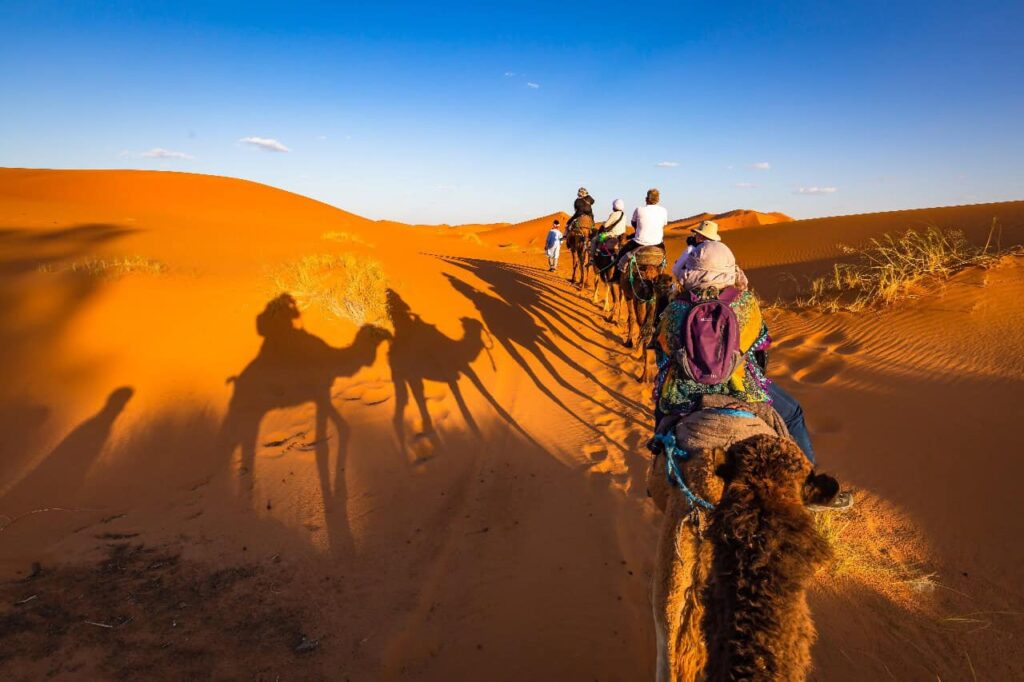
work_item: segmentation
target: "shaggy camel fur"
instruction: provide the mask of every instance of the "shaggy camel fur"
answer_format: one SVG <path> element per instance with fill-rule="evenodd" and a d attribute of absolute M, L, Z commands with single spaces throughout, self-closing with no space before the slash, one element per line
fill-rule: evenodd
<path fill-rule="evenodd" d="M 666 481 L 665 456 L 656 457 L 649 476 L 649 492 L 665 515 L 660 538 L 652 591 L 658 648 L 657 680 L 661 681 L 728 680 L 789 681 L 804 680 L 810 666 L 810 648 L 815 635 L 804 592 L 817 566 L 828 557 L 828 547 L 814 528 L 803 498 L 815 495 L 815 477 L 799 449 L 789 439 L 776 437 L 767 426 L 762 432 L 729 448 L 695 450 L 681 468 L 691 491 L 716 505 L 712 513 L 693 512 L 682 494 Z"/>

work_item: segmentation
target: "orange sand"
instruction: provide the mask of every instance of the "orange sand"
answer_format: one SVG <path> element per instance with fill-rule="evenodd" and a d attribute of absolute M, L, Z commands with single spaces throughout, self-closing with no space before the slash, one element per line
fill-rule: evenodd
<path fill-rule="evenodd" d="M 4 580 L 23 579 L 39 561 L 43 575 L 3 585 L 0 630 L 17 655 L 0 660 L 5 679 L 98 679 L 115 676 L 316 679 L 650 679 L 655 643 L 648 594 L 658 517 L 644 491 L 648 390 L 638 386 L 615 331 L 536 252 L 553 215 L 515 225 L 450 229 L 369 221 L 294 194 L 239 180 L 176 173 L 0 170 L 0 368 L 0 568 Z M 929 548 L 928 565 L 940 587 L 909 606 L 865 585 L 823 582 L 811 601 L 819 628 L 815 680 L 973 679 L 1019 679 L 1024 598 L 1020 594 L 1024 517 L 1016 508 L 1021 437 L 1014 426 L 1024 379 L 1024 276 L 1019 261 L 1000 268 L 963 273 L 934 293 L 882 314 L 774 313 L 769 319 L 777 342 L 769 371 L 803 401 L 824 469 L 886 501 L 876 520 L 898 553 L 916 532 Z M 802 221 L 730 231 L 727 237 L 759 292 L 777 288 L 780 273 L 813 274 L 837 258 L 836 245 L 930 221 L 957 225 L 982 240 L 993 215 L 1001 218 L 1003 244 L 1024 242 L 1024 202 Z M 356 326 L 310 308 L 301 313 L 302 332 L 276 336 L 278 348 L 262 348 L 256 318 L 276 293 L 266 273 L 300 256 L 345 252 L 380 261 L 396 294 L 394 340 L 361 348 Z M 83 591 L 83 580 L 114 590 L 113 575 L 82 570 L 116 542 L 143 543 L 181 559 L 117 559 L 141 577 L 121 592 Z M 48 656 L 3 626 L 54 602 L 77 614 Z M 240 452 L 221 438 L 233 390 L 249 401 L 233 415 L 259 424 L 251 497 L 239 495 Z M 103 278 L 68 270 L 73 263 L 120 256 L 162 263 L 166 270 Z M 314 403 L 288 404 L 326 381 L 337 418 L 318 442 Z M 335 377 L 317 359 L 368 349 L 370 364 Z M 143 606 L 152 575 L 162 578 L 168 611 Z M 314 653 L 293 654 L 298 633 L 320 640 Z M 683 230 L 669 240 L 670 256 L 682 249 Z M 82 623 L 105 618 L 120 624 L 111 630 Z M 396 417 L 396 400 L 406 392 L 410 404 Z"/>
<path fill-rule="evenodd" d="M 790 217 L 782 213 L 777 212 L 767 213 L 744 209 L 737 209 L 728 212 L 713 214 L 705 212 L 679 220 L 670 222 L 667 229 L 671 231 L 676 230 L 689 230 L 705 220 L 711 220 L 717 223 L 720 231 L 727 231 L 739 228 L 754 227 L 792 221 Z"/>

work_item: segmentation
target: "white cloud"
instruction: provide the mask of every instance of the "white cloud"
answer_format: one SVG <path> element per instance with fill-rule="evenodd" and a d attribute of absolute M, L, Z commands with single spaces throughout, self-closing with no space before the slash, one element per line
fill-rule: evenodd
<path fill-rule="evenodd" d="M 192 156 L 183 152 L 169 150 L 161 148 L 154 148 L 142 153 L 142 157 L 153 158 L 176 159 L 192 159 Z"/>
<path fill-rule="evenodd" d="M 758 170 L 766 171 L 771 169 L 771 164 L 767 161 L 754 162 L 756 163 L 751 164 L 751 168 Z"/>
<path fill-rule="evenodd" d="M 657 163 L 656 162 L 655 166 L 661 168 L 673 168 L 679 166 L 679 163 L 675 161 L 661 161 Z"/>
<path fill-rule="evenodd" d="M 795 192 L 796 194 L 809 195 L 831 194 L 837 192 L 839 188 L 833 187 L 822 187 L 815 186 L 811 187 L 800 187 Z"/>
<path fill-rule="evenodd" d="M 184 160 L 190 160 L 195 158 L 193 156 L 183 152 L 164 149 L 157 147 L 144 152 L 138 153 L 130 151 L 125 151 L 121 152 L 121 156 L 127 157 L 142 158 L 171 159 Z"/>
<path fill-rule="evenodd" d="M 526 83 L 527 87 L 534 89 L 539 89 L 541 86 L 539 84 L 532 82 L 528 82 Z"/>
<path fill-rule="evenodd" d="M 503 73 L 505 77 L 513 77 L 517 75 L 515 72 L 507 71 Z"/>
<path fill-rule="evenodd" d="M 239 142 L 251 145 L 267 151 L 280 152 L 288 152 L 291 150 L 276 139 L 257 137 L 246 137 L 240 139 Z"/>
<path fill-rule="evenodd" d="M 740 182 L 735 184 L 735 188 L 746 189 L 752 189 L 758 187 L 756 184 L 748 182 Z"/>

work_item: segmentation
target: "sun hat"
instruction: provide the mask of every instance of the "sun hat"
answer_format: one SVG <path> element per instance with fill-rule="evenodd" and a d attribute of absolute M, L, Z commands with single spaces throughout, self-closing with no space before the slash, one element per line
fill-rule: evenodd
<path fill-rule="evenodd" d="M 741 276 L 734 254 L 728 246 L 720 242 L 710 241 L 692 250 L 686 258 L 682 280 L 683 288 L 688 291 L 707 288 L 713 286 L 720 290 L 726 287 L 737 285 L 740 277 L 745 284 L 745 276 Z"/>
<path fill-rule="evenodd" d="M 581 196 L 588 196 L 589 194 L 586 188 L 581 186 L 578 190 L 578 195 Z"/>
<path fill-rule="evenodd" d="M 718 231 L 718 225 L 715 221 L 705 220 L 700 223 L 697 227 L 692 230 L 692 233 L 699 234 L 712 241 L 719 242 L 721 241 Z"/>
<path fill-rule="evenodd" d="M 624 211 L 624 203 L 622 199 L 614 199 L 612 206 L 613 210 L 618 211 Z"/>

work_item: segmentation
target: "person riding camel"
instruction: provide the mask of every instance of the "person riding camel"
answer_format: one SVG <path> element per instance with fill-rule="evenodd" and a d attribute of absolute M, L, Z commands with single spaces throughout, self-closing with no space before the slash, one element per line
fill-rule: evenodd
<path fill-rule="evenodd" d="M 691 230 L 691 234 L 686 239 L 687 248 L 676 261 L 672 268 L 672 273 L 677 279 L 681 281 L 683 277 L 683 272 L 687 259 L 694 250 L 699 248 L 704 244 L 710 241 L 720 242 L 719 229 L 717 222 L 709 220 L 704 220 L 696 227 Z"/>
<path fill-rule="evenodd" d="M 784 421 L 791 436 L 813 466 L 815 456 L 800 404 L 796 399 L 766 375 L 767 353 L 771 340 L 756 298 L 749 289 L 746 278 L 728 246 L 721 242 L 709 239 L 690 252 L 681 271 L 681 294 L 670 302 L 661 316 L 653 343 L 659 368 L 655 383 L 654 396 L 656 425 L 665 416 L 687 414 L 698 408 L 702 394 L 722 394 L 750 403 L 769 403 Z M 728 326 L 735 326 L 732 338 L 713 339 L 711 356 L 727 357 L 730 351 L 735 354 L 735 360 L 721 375 L 722 381 L 708 381 L 705 375 L 714 370 L 714 363 L 701 358 L 702 346 L 707 347 L 709 330 L 724 330 L 728 336 Z M 711 319 L 711 326 L 692 322 L 691 311 L 704 304 L 729 306 L 733 320 L 728 320 L 712 307 L 705 307 L 705 317 Z M 847 508 L 853 504 L 852 496 L 844 491 L 825 506 L 835 509 Z"/>
<path fill-rule="evenodd" d="M 580 186 L 574 205 L 574 213 L 569 219 L 567 223 L 567 229 L 570 230 L 577 228 L 587 230 L 591 229 L 594 225 L 594 218 L 593 209 L 594 199 L 589 194 L 586 188 Z"/>
<path fill-rule="evenodd" d="M 635 210 L 631 222 L 635 230 L 631 240 L 620 250 L 620 257 L 642 247 L 653 246 L 665 251 L 664 238 L 664 231 L 668 221 L 667 210 L 659 204 L 660 198 L 660 190 L 652 188 L 647 192 L 645 206 L 639 207 Z"/>
<path fill-rule="evenodd" d="M 734 255 L 722 242 L 709 241 L 691 252 L 682 273 L 680 294 L 668 304 L 659 321 L 655 339 L 659 370 L 655 383 L 655 416 L 657 421 L 666 415 L 687 413 L 696 408 L 700 395 L 711 393 L 725 394 L 749 402 L 770 402 L 767 379 L 753 358 L 753 353 L 768 348 L 770 338 L 756 298 L 746 287 L 737 287 L 738 271 Z M 686 337 L 688 316 L 694 305 L 713 299 L 726 303 L 734 316 L 736 338 L 734 352 L 739 353 L 726 375 L 717 377 L 722 380 L 709 384 L 692 375 L 680 361 L 688 350 Z"/>
<path fill-rule="evenodd" d="M 627 225 L 624 209 L 624 203 L 622 199 L 614 199 L 612 207 L 612 211 L 594 236 L 591 243 L 591 252 L 593 253 L 599 248 L 604 249 L 610 253 L 614 253 L 618 248 L 620 239 L 625 233 Z"/>

